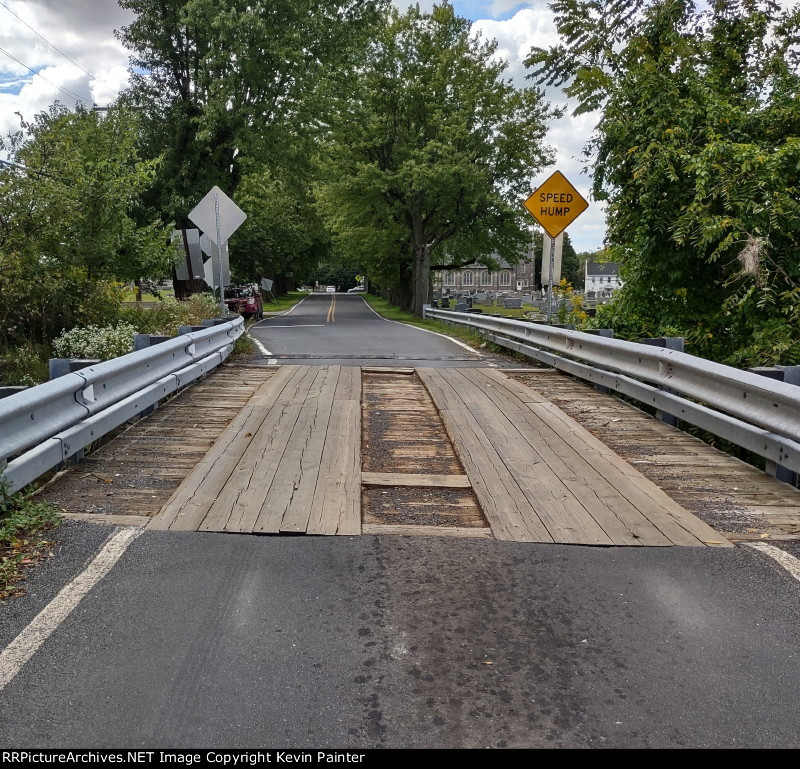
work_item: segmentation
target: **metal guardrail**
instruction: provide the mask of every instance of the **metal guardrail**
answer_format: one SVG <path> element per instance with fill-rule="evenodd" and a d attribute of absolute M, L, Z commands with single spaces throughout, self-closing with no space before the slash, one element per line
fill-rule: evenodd
<path fill-rule="evenodd" d="M 140 413 L 166 396 L 215 368 L 229 356 L 235 341 L 244 331 L 244 320 L 239 317 L 229 322 L 179 336 L 154 346 L 94 365 L 15 394 L 0 400 L 0 465 L 13 493 L 74 455 L 86 446 Z"/>
<path fill-rule="evenodd" d="M 506 318 L 487 317 L 426 307 L 425 316 L 481 331 L 488 340 L 553 366 L 598 385 L 620 392 L 726 439 L 795 472 L 800 471 L 800 387 L 727 366 L 679 351 Z"/>

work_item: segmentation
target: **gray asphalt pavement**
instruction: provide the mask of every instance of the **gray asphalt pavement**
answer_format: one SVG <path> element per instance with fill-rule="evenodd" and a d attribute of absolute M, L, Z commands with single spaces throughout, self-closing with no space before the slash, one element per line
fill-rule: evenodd
<path fill-rule="evenodd" d="M 800 684 L 796 632 L 800 618 L 800 596 L 788 576 L 752 550 L 578 548 L 472 540 L 387 537 L 335 538 L 261 537 L 148 531 L 135 541 L 107 577 L 90 593 L 0 695 L 0 739 L 4 747 L 639 747 L 799 747 L 800 735 L 796 693 Z"/>
<path fill-rule="evenodd" d="M 250 334 L 260 341 L 279 363 L 362 365 L 429 365 L 434 361 L 441 365 L 484 365 L 478 356 L 449 339 L 411 326 L 385 320 L 375 313 L 359 295 L 345 293 L 331 294 L 310 294 L 288 314 L 265 319 L 250 328 Z"/>
<path fill-rule="evenodd" d="M 591 548 L 450 538 L 254 536 L 152 531 L 139 536 L 0 693 L 0 744 L 4 748 L 116 748 L 619 747 L 800 747 L 798 628 L 800 624 L 800 584 L 768 557 L 749 548 Z M 357 296 L 311 296 L 289 314 L 254 326 L 256 336 L 281 361 L 419 365 L 487 365 L 487 357 L 477 357 L 446 339 L 377 318 Z M 30 573 L 25 596 L 0 607 L 0 643 L 9 644 L 98 551 L 114 528 L 70 521 L 56 531 L 55 557 Z"/>

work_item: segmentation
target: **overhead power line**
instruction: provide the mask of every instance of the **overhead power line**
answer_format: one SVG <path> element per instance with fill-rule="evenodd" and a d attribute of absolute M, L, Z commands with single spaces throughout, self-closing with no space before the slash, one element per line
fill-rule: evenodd
<path fill-rule="evenodd" d="M 52 43 L 34 28 L 25 21 L 8 6 L 4 2 L 0 1 L 0 4 L 10 13 L 54 50 L 60 54 L 92 79 L 97 80 L 95 76 L 80 65 L 60 49 Z"/>
<path fill-rule="evenodd" d="M 0 53 L 2 53 L 17 63 L 25 68 L 35 76 L 37 75 L 50 85 L 56 88 L 65 95 L 85 105 L 87 100 L 68 90 L 54 83 L 25 64 L 3 48 L 0 48 Z"/>

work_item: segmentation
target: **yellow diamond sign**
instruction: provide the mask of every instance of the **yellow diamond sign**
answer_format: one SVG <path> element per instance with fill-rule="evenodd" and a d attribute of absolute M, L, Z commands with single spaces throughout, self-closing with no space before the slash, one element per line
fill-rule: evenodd
<path fill-rule="evenodd" d="M 588 207 L 588 203 L 559 170 L 552 175 L 524 202 L 525 209 L 539 222 L 550 237 L 555 238 Z"/>

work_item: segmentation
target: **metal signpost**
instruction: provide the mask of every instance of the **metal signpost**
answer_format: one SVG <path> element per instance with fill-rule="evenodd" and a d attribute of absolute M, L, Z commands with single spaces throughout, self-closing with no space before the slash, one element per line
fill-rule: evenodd
<path fill-rule="evenodd" d="M 547 324 L 551 323 L 553 310 L 556 239 L 567 227 L 575 219 L 588 208 L 588 203 L 560 171 L 556 171 L 524 201 L 525 208 L 542 227 L 550 238 L 548 284 Z"/>
<path fill-rule="evenodd" d="M 214 186 L 189 215 L 189 219 L 200 228 L 207 237 L 218 247 L 219 260 L 220 317 L 226 316 L 227 310 L 224 299 L 224 289 L 225 261 L 227 254 L 225 245 L 230 237 L 248 217 L 219 187 Z"/>

